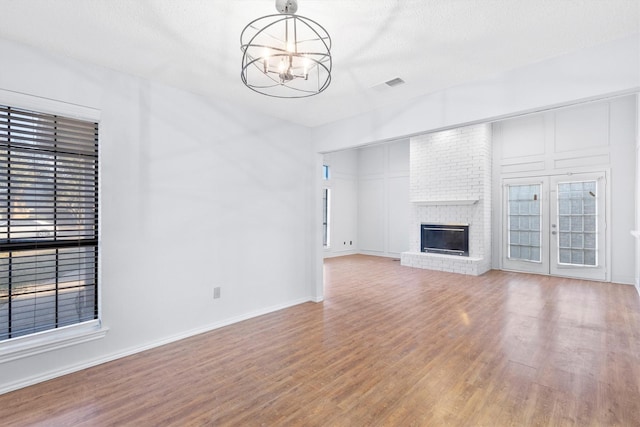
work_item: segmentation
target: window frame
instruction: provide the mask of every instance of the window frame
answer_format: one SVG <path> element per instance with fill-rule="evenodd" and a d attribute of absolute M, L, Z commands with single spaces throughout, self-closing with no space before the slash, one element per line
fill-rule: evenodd
<path fill-rule="evenodd" d="M 96 280 L 99 285 L 96 290 L 97 308 L 97 318 L 92 320 L 7 339 L 0 342 L 0 363 L 6 362 L 65 347 L 101 338 L 105 336 L 109 329 L 102 325 L 102 287 L 101 236 L 100 221 L 98 221 L 97 240 L 96 250 L 98 263 L 96 276 Z M 98 123 L 98 129 L 100 129 L 101 113 L 98 109 L 70 103 L 7 90 L 0 89 L 0 104 L 15 108 L 29 110 L 40 113 L 49 114 Z M 101 218 L 101 166 L 98 160 L 98 205 L 97 217 Z M 98 136 L 98 159 L 100 158 L 100 130 Z"/>

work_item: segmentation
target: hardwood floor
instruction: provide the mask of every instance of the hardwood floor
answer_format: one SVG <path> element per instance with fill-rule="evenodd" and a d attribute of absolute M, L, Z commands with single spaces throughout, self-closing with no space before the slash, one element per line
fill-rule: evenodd
<path fill-rule="evenodd" d="M 325 260 L 326 300 L 322 304 L 308 303 L 240 323 L 0 396 L 0 421 L 1 425 L 92 426 L 228 425 L 233 426 L 442 426 L 640 426 L 640 299 L 632 286 L 493 271 L 478 278 L 403 267 L 388 258 L 350 256 Z"/>

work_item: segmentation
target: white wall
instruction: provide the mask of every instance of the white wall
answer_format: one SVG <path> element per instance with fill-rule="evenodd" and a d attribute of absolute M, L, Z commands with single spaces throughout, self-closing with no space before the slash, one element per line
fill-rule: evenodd
<path fill-rule="evenodd" d="M 312 129 L 312 133 L 316 150 L 323 153 L 383 141 L 476 123 L 482 123 L 519 114 L 624 92 L 628 93 L 640 90 L 640 37 L 635 35 L 521 68 L 427 95 L 418 97 L 412 100 Z"/>
<path fill-rule="evenodd" d="M 343 150 L 324 155 L 324 164 L 330 166 L 330 175 L 329 180 L 324 182 L 324 186 L 330 189 L 330 223 L 329 228 L 330 238 L 329 247 L 324 250 L 324 257 L 340 256 L 357 253 L 358 243 L 357 237 L 358 233 L 357 227 L 358 211 L 358 158 L 356 150 Z"/>
<path fill-rule="evenodd" d="M 493 268 L 501 268 L 502 231 L 502 198 L 501 183 L 503 178 L 512 178 L 554 175 L 585 172 L 610 171 L 609 189 L 611 205 L 610 218 L 606 220 L 611 239 L 611 257 L 610 261 L 611 281 L 619 283 L 634 283 L 635 243 L 630 233 L 634 226 L 634 197 L 636 118 L 636 96 L 627 96 L 609 101 L 592 103 L 498 122 L 493 125 L 493 225 L 495 237 L 493 247 Z"/>
<path fill-rule="evenodd" d="M 120 73 L 83 64 L 0 39 L 0 88 L 101 109 L 100 137 L 101 185 L 101 267 L 102 323 L 110 330 L 103 339 L 0 364 L 0 388 L 1 392 L 247 317 L 316 298 L 315 238 L 319 220 L 314 198 L 316 158 L 309 146 L 310 130 L 224 103 L 209 100 Z M 213 287 L 221 286 L 221 298 L 213 300 Z"/>
<path fill-rule="evenodd" d="M 609 114 L 610 114 L 609 129 L 611 176 L 611 221 L 606 224 L 611 230 L 611 280 L 618 283 L 633 284 L 635 273 L 635 242 L 629 232 L 634 229 L 635 173 L 637 166 L 635 160 L 635 130 L 637 125 L 636 96 L 633 96 L 610 102 Z"/>
<path fill-rule="evenodd" d="M 358 229 L 359 251 L 364 254 L 393 257 L 399 257 L 401 252 L 406 251 L 409 245 L 409 218 L 410 214 L 409 193 L 409 140 L 404 140 L 358 149 Z"/>
<path fill-rule="evenodd" d="M 635 280 L 634 282 L 639 295 L 640 295 L 640 216 L 640 96 L 636 96 L 636 145 L 635 162 L 636 166 L 635 181 L 635 227 L 633 235 L 634 235 L 636 241 L 635 248 Z"/>

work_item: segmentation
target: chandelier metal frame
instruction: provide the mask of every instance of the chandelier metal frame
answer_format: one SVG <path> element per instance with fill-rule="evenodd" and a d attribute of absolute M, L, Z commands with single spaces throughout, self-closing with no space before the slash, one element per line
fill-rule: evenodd
<path fill-rule="evenodd" d="M 241 81 L 249 88 L 259 93 L 276 98 L 301 98 L 315 95 L 325 90 L 331 82 L 332 59 L 331 54 L 331 39 L 326 29 L 315 21 L 305 17 L 296 15 L 297 0 L 276 0 L 276 7 L 281 13 L 264 16 L 251 21 L 243 30 L 240 36 L 242 55 Z"/>

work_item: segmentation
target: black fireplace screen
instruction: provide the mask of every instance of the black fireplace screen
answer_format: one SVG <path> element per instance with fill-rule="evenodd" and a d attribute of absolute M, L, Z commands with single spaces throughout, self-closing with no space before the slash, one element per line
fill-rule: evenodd
<path fill-rule="evenodd" d="M 464 256 L 469 256 L 469 225 L 449 224 L 421 224 L 421 252 L 437 253 Z"/>

